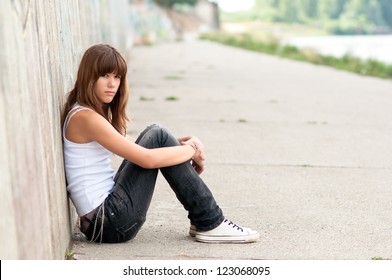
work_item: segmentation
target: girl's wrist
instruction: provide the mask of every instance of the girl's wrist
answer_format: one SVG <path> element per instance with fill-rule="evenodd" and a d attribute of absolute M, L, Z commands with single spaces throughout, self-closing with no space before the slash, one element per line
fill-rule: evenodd
<path fill-rule="evenodd" d="M 186 144 L 188 144 L 189 145 L 193 148 L 195 153 L 197 152 L 197 147 L 195 143 L 191 142 Z"/>

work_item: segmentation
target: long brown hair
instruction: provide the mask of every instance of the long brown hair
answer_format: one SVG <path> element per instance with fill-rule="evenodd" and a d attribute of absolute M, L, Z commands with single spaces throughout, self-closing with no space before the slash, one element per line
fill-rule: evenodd
<path fill-rule="evenodd" d="M 127 65 L 125 60 L 122 56 L 116 49 L 109 45 L 103 44 L 99 44 L 91 47 L 84 53 L 80 63 L 75 84 L 73 89 L 68 94 L 67 100 L 63 108 L 61 122 L 63 126 L 68 113 L 76 102 L 83 106 L 89 107 L 107 119 L 118 132 L 125 136 L 128 118 L 126 112 L 126 106 L 128 98 L 128 88 L 126 76 L 127 72 Z M 121 81 L 120 86 L 112 102 L 103 106 L 94 93 L 94 86 L 99 77 L 107 73 L 115 73 L 121 77 Z"/>

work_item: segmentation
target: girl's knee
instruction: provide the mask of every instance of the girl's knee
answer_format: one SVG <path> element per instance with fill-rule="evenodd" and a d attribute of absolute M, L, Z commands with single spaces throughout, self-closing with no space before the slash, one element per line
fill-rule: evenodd
<path fill-rule="evenodd" d="M 162 126 L 155 124 L 151 124 L 153 125 L 148 126 L 141 134 L 137 140 L 136 143 L 137 143 L 147 148 L 154 148 L 174 146 L 179 145 L 178 140 L 173 136 L 169 130 Z"/>
<path fill-rule="evenodd" d="M 169 130 L 166 128 L 162 126 L 155 124 L 148 126 L 148 129 L 149 127 L 147 134 L 151 137 L 155 137 L 161 141 L 166 141 L 168 138 L 173 137 Z"/>

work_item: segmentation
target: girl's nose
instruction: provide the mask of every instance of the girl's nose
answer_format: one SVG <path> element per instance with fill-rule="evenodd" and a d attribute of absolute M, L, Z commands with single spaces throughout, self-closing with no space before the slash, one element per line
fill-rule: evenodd
<path fill-rule="evenodd" d="M 116 84 L 116 82 L 114 78 L 110 78 L 108 83 L 109 87 L 114 87 Z"/>

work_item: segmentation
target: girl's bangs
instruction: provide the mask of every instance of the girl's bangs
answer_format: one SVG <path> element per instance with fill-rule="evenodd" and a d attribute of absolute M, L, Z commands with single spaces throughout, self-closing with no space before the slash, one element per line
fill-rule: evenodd
<path fill-rule="evenodd" d="M 127 67 L 125 62 L 123 58 L 118 54 L 112 51 L 103 55 L 98 63 L 98 75 L 100 75 L 108 73 L 114 73 L 122 77 L 125 77 L 127 71 Z"/>

